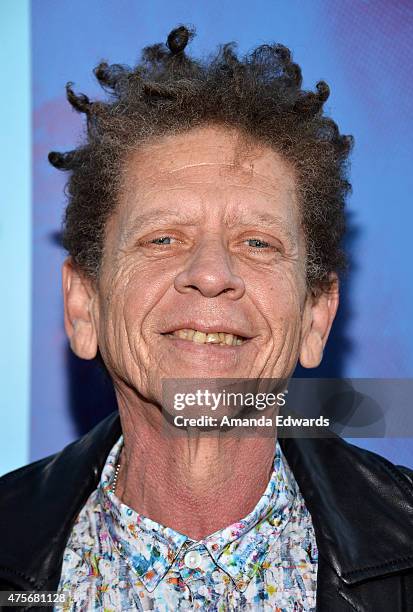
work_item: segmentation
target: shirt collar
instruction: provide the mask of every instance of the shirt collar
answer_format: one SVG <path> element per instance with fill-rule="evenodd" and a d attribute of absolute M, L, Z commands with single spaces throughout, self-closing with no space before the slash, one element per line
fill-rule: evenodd
<path fill-rule="evenodd" d="M 270 545 L 279 537 L 289 520 L 292 507 L 297 496 L 298 490 L 295 480 L 277 441 L 272 473 L 266 489 L 253 510 L 242 520 L 209 536 L 203 541 L 217 564 L 231 576 L 239 590 L 245 590 L 253 576 L 263 567 Z"/>
<path fill-rule="evenodd" d="M 139 577 L 149 591 L 153 590 L 172 565 L 180 550 L 188 538 L 172 529 L 164 526 L 138 513 L 123 503 L 111 490 L 113 478 L 118 459 L 123 443 L 123 435 L 121 435 L 109 454 L 102 472 L 98 490 L 98 494 L 104 513 L 104 518 L 110 535 L 117 549 L 131 568 Z"/>
<path fill-rule="evenodd" d="M 120 501 L 110 489 L 123 442 L 122 434 L 109 453 L 101 475 L 98 492 L 108 530 L 116 548 L 149 591 L 153 591 L 171 567 L 182 549 L 195 544 L 203 544 L 217 565 L 231 577 L 239 590 L 244 591 L 252 578 L 263 565 L 271 543 L 281 534 L 289 519 L 291 508 L 298 492 L 298 487 L 277 440 L 272 473 L 266 489 L 254 508 L 245 518 L 208 536 L 196 543 L 185 535 L 162 525 L 140 514 Z"/>

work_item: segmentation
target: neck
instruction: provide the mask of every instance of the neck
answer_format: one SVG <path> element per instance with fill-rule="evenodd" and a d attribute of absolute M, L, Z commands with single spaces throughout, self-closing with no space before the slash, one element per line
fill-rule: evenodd
<path fill-rule="evenodd" d="M 123 396 L 118 396 L 124 443 L 116 491 L 116 495 L 127 505 L 139 513 L 163 525 L 182 533 L 195 540 L 199 540 L 241 519 L 253 509 L 265 490 L 271 475 L 275 449 L 275 437 L 256 435 L 252 437 L 230 433 L 203 434 L 193 429 L 166 434 L 164 418 L 156 407 L 141 401 L 125 402 Z"/>

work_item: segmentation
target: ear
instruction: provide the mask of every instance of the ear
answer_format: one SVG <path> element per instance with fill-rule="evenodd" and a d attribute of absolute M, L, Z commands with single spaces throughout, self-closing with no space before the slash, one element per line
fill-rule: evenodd
<path fill-rule="evenodd" d="M 339 283 L 337 275 L 333 274 L 331 277 L 331 286 L 329 290 L 316 295 L 310 294 L 307 295 L 303 319 L 302 337 L 300 354 L 299 359 L 302 366 L 306 368 L 313 368 L 318 366 L 322 362 L 323 353 L 337 310 L 339 302 Z"/>
<path fill-rule="evenodd" d="M 78 269 L 73 262 L 72 257 L 67 257 L 62 266 L 62 279 L 64 303 L 64 323 L 66 332 L 69 339 L 72 350 L 79 357 L 85 359 L 92 359 L 96 356 L 98 347 L 97 338 L 97 332 L 94 319 L 92 315 L 92 307 L 96 294 L 91 282 Z"/>

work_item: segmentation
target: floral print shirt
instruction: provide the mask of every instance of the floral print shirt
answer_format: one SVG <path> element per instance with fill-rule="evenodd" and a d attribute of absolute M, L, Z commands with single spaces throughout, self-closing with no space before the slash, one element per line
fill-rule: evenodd
<path fill-rule="evenodd" d="M 157 611 L 197 610 L 208 611 L 264 610 L 280 612 L 315 612 L 318 553 L 311 518 L 292 473 L 277 441 L 273 472 L 265 491 L 255 507 L 245 518 L 198 541 L 193 540 L 138 513 L 120 501 L 110 490 L 123 439 L 121 435 L 108 456 L 97 489 L 92 492 L 77 518 L 65 549 L 59 591 L 67 594 L 67 603 L 54 606 L 57 612 L 69 611 L 84 612 L 124 612 L 128 610 Z"/>

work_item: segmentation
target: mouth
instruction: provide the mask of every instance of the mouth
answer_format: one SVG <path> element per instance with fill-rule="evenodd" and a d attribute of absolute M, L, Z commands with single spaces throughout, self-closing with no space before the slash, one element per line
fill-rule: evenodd
<path fill-rule="evenodd" d="M 183 328 L 160 334 L 167 337 L 175 338 L 200 345 L 202 344 L 215 345 L 225 347 L 230 347 L 239 346 L 247 342 L 249 338 L 238 334 L 221 331 L 206 332 L 198 329 L 188 328 Z"/>

